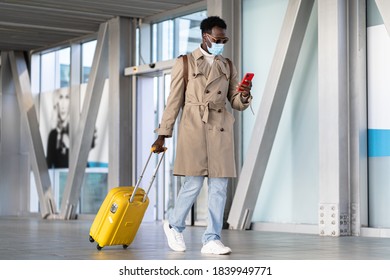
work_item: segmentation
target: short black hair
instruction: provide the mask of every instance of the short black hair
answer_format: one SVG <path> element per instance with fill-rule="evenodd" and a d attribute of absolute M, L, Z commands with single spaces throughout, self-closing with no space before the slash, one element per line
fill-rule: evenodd
<path fill-rule="evenodd" d="M 202 34 L 205 33 L 211 33 L 212 28 L 215 27 L 219 27 L 223 29 L 227 29 L 227 26 L 224 20 L 217 16 L 211 16 L 207 18 L 206 18 L 201 22 L 200 27 Z"/>

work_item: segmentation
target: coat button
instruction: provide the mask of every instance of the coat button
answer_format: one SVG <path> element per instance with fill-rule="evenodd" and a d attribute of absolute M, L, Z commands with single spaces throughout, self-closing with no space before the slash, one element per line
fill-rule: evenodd
<path fill-rule="evenodd" d="M 197 75 L 194 73 L 191 75 L 194 77 Z"/>
<path fill-rule="evenodd" d="M 224 130 L 224 128 L 221 128 L 220 131 L 223 132 Z"/>
<path fill-rule="evenodd" d="M 222 111 L 222 109 L 218 109 L 218 111 L 216 112 L 221 113 Z"/>
<path fill-rule="evenodd" d="M 220 94 L 223 92 L 219 91 L 216 93 Z"/>
<path fill-rule="evenodd" d="M 211 91 L 208 90 L 206 90 L 205 93 L 207 94 Z"/>

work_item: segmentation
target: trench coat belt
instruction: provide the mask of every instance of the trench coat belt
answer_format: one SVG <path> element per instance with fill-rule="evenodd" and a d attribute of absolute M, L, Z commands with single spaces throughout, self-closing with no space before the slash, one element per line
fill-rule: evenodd
<path fill-rule="evenodd" d="M 195 106 L 200 106 L 204 109 L 204 113 L 202 119 L 202 120 L 204 123 L 208 123 L 209 111 L 210 110 L 221 110 L 225 108 L 225 103 L 217 104 L 213 102 L 207 101 L 205 102 L 188 102 L 184 105 Z"/>

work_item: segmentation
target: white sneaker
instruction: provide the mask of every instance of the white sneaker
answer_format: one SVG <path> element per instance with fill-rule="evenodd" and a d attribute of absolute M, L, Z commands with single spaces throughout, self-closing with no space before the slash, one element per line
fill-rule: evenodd
<path fill-rule="evenodd" d="M 207 243 L 202 247 L 201 252 L 203 254 L 209 254 L 224 255 L 229 254 L 232 252 L 231 248 L 230 248 L 226 246 L 219 240 L 212 240 Z"/>
<path fill-rule="evenodd" d="M 173 250 L 176 251 L 183 252 L 186 250 L 186 246 L 184 241 L 183 234 L 178 232 L 173 228 L 170 227 L 168 222 L 165 222 L 163 228 L 164 226 L 164 231 L 166 235 L 169 247 Z"/>

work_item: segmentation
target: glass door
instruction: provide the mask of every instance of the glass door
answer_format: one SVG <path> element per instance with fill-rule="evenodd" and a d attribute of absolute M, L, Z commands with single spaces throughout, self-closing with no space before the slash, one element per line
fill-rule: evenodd
<path fill-rule="evenodd" d="M 161 120 L 167 101 L 170 92 L 171 72 L 171 67 L 141 74 L 138 71 L 135 79 L 136 85 L 136 138 L 136 177 L 139 177 L 149 156 L 151 146 L 157 138 L 157 133 L 154 132 Z M 165 144 L 168 149 L 165 154 L 164 159 L 158 171 L 149 193 L 149 206 L 143 220 L 148 221 L 163 220 L 167 219 L 175 204 L 176 198 L 184 177 L 173 176 L 173 169 L 176 152 L 176 145 L 181 111 L 175 124 L 172 137 L 166 139 Z M 207 217 L 207 181 L 205 181 L 205 186 L 202 190 L 187 219 L 187 225 L 204 225 Z M 141 182 L 141 187 L 146 190 L 150 184 L 150 180 L 157 165 L 160 155 L 153 155 Z"/>
<path fill-rule="evenodd" d="M 137 113 L 136 122 L 136 175 L 138 179 L 145 165 L 150 154 L 150 150 L 152 145 L 157 138 L 157 133 L 154 132 L 160 122 L 165 105 L 169 94 L 170 80 L 170 69 L 137 75 L 136 80 L 137 85 L 136 102 Z M 144 218 L 145 221 L 153 221 L 166 219 L 167 215 L 172 208 L 177 194 L 178 185 L 180 184 L 180 178 L 174 177 L 172 173 L 175 154 L 175 148 L 177 133 L 177 129 L 175 128 L 173 137 L 166 140 L 166 145 L 168 149 L 164 156 L 164 159 L 157 173 L 154 181 L 149 192 L 149 206 Z M 142 179 L 141 186 L 145 190 L 149 188 L 153 173 L 162 154 L 157 155 L 153 154 Z"/>

